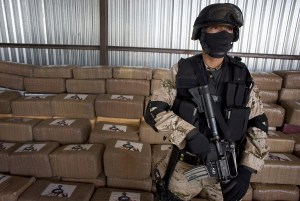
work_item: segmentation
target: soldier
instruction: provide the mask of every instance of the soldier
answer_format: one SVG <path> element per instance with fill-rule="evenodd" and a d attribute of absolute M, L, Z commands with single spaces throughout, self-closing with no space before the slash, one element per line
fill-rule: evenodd
<path fill-rule="evenodd" d="M 168 138 L 174 147 L 156 164 L 154 172 L 157 184 L 157 199 L 163 201 L 168 200 L 172 201 L 189 200 L 200 193 L 210 200 L 220 200 L 233 201 L 242 199 L 249 186 L 251 174 L 261 170 L 264 164 L 264 159 L 268 153 L 268 149 L 266 145 L 267 119 L 264 113 L 258 90 L 253 81 L 245 64 L 238 59 L 230 57 L 227 54 L 239 37 L 239 29 L 243 24 L 243 18 L 241 10 L 235 5 L 228 3 L 216 3 L 204 8 L 196 19 L 193 27 L 192 40 L 199 40 L 203 50 L 203 53 L 181 60 L 170 69 L 170 75 L 163 80 L 161 87 L 154 92 L 147 106 L 145 117 L 146 122 L 157 131 L 167 131 L 171 133 Z M 234 164 L 229 164 L 230 170 L 233 174 L 228 181 L 224 182 L 218 178 L 210 176 L 216 171 L 207 165 L 215 159 L 216 149 L 211 129 L 209 126 L 204 112 L 199 109 L 189 90 L 192 88 L 207 85 L 214 103 L 214 111 L 219 111 L 217 122 L 217 129 L 224 143 L 229 142 L 236 146 L 231 147 Z"/>

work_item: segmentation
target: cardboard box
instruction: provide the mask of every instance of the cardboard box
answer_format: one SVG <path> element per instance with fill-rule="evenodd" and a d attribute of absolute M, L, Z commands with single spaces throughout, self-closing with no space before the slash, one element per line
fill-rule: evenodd
<path fill-rule="evenodd" d="M 88 80 L 72 79 L 67 79 L 66 82 L 67 93 L 74 93 L 93 94 L 101 94 L 105 93 L 105 80 L 103 79 L 92 79 Z"/>
<path fill-rule="evenodd" d="M 297 186 L 295 185 L 274 184 L 273 184 L 253 183 L 251 185 L 253 189 L 253 200 L 262 201 L 284 200 L 291 201 L 298 201 L 299 199 L 299 190 Z"/>
<path fill-rule="evenodd" d="M 94 179 L 98 177 L 103 170 L 103 165 L 102 161 L 104 149 L 104 145 L 100 144 L 72 144 L 70 145 L 65 145 L 60 147 L 53 152 L 49 155 L 52 169 L 54 176 L 66 177 L 71 178 Z"/>
<path fill-rule="evenodd" d="M 151 144 L 171 144 L 171 143 L 168 139 L 171 133 L 169 132 L 157 132 L 149 125 L 143 120 L 142 121 L 139 130 L 140 141 L 143 142 Z"/>
<path fill-rule="evenodd" d="M 73 73 L 74 79 L 103 79 L 112 78 L 112 66 L 80 66 L 82 67 L 75 68 L 73 69 Z"/>
<path fill-rule="evenodd" d="M 50 119 L 41 121 L 40 123 L 33 128 L 33 134 L 35 141 L 55 141 L 60 143 L 60 144 L 83 143 L 87 141 L 91 131 L 92 130 L 90 121 L 87 119 L 68 119 L 64 118 L 66 119 Z"/>
<path fill-rule="evenodd" d="M 105 173 L 107 177 L 119 178 L 130 179 L 145 179 L 149 177 L 151 172 L 151 149 L 150 144 L 143 143 L 139 142 L 126 141 L 122 140 L 112 140 L 107 144 L 106 149 L 104 155 L 104 165 Z"/>
<path fill-rule="evenodd" d="M 8 61 L 0 61 L 0 72 L 17 75 L 30 77 L 33 76 L 33 71 L 37 66 L 29 64 L 19 63 Z"/>
<path fill-rule="evenodd" d="M 47 65 L 45 66 L 41 66 L 36 68 L 35 67 L 33 71 L 34 75 L 32 76 L 36 77 L 53 78 L 72 78 L 73 76 L 73 74 L 72 69 L 77 67 L 73 65 Z"/>
<path fill-rule="evenodd" d="M 108 94 L 115 94 L 128 95 L 132 95 L 149 96 L 150 94 L 150 82 L 149 80 L 125 79 L 107 79 L 106 82 L 106 90 Z"/>
<path fill-rule="evenodd" d="M 2 73 L 0 73 L 0 87 L 8 88 L 18 90 L 24 90 L 24 77 L 22 76 L 10 74 Z"/>
<path fill-rule="evenodd" d="M 52 171 L 49 158 L 49 154 L 55 150 L 59 145 L 57 142 L 33 142 L 27 143 L 22 144 L 19 148 L 9 155 L 9 168 L 11 174 L 28 176 L 43 177 L 52 177 Z"/>
<path fill-rule="evenodd" d="M 265 90 L 272 91 L 270 90 L 276 91 L 280 90 L 282 86 L 282 78 L 274 73 L 270 72 L 251 72 L 251 74 L 256 85 L 259 89 L 260 90 Z"/>
<path fill-rule="evenodd" d="M 127 124 L 123 124 L 107 122 L 97 122 L 95 126 L 90 135 L 89 142 L 92 143 L 98 143 L 107 144 L 110 140 L 115 139 L 124 140 L 135 141 L 139 141 L 139 134 L 138 136 L 139 131 L 139 127 L 134 125 Z"/>
<path fill-rule="evenodd" d="M 22 95 L 19 92 L 15 91 L 0 91 L 0 114 L 10 114 L 12 113 L 11 102 L 12 101 L 20 97 Z"/>
<path fill-rule="evenodd" d="M 35 182 L 35 178 L 33 177 L 29 178 L 16 176 L 0 174 L 0 200 L 3 201 L 17 201 L 21 194 L 25 191 Z"/>
<path fill-rule="evenodd" d="M 90 119 L 95 118 L 95 112 L 94 105 L 96 97 L 96 95 L 78 94 L 59 94 L 54 96 L 51 102 L 51 106 L 52 112 L 54 117 L 73 118 L 85 118 Z"/>
<path fill-rule="evenodd" d="M 97 178 L 93 179 L 87 179 L 83 178 L 85 179 L 77 178 L 62 178 L 61 177 L 62 181 L 77 182 L 84 183 L 89 183 L 94 184 L 94 185 L 96 188 L 101 187 L 105 187 L 106 185 L 106 177 L 104 172 L 101 172 L 99 176 Z"/>
<path fill-rule="evenodd" d="M 117 188 L 139 190 L 151 192 L 152 184 L 152 179 L 149 175 L 149 177 L 145 179 L 130 179 L 111 177 L 107 177 L 107 187 L 113 188 Z"/>
<path fill-rule="evenodd" d="M 96 116 L 99 117 L 112 117 L 117 118 L 138 119 L 142 117 L 143 117 L 144 107 L 144 97 L 142 96 L 120 95 L 106 94 L 99 94 L 96 99 L 95 102 L 95 106 Z"/>
<path fill-rule="evenodd" d="M 120 79 L 129 79 L 146 80 L 151 80 L 152 78 L 152 69 L 149 67 L 140 66 L 142 67 L 122 66 L 124 67 L 114 67 L 113 70 L 113 78 Z"/>
<path fill-rule="evenodd" d="M 282 106 L 272 103 L 263 103 L 263 107 L 266 115 L 268 119 L 268 125 L 271 127 L 281 127 L 283 125 L 285 114 L 285 110 Z"/>
<path fill-rule="evenodd" d="M 97 188 L 91 200 L 92 201 L 104 201 L 117 200 L 121 200 L 122 194 L 124 197 L 127 196 L 129 197 L 129 200 L 140 201 L 154 201 L 154 196 L 152 193 L 140 191 L 123 189 L 105 188 Z"/>
<path fill-rule="evenodd" d="M 252 174 L 251 181 L 252 182 L 260 183 L 277 184 L 286 184 L 299 185 L 300 183 L 300 159 L 296 156 L 291 154 L 283 153 L 270 153 L 268 158 L 265 159 L 265 164 L 262 170 L 256 174 Z"/>
<path fill-rule="evenodd" d="M 21 195 L 18 201 L 31 201 L 35 200 L 44 201 L 80 201 L 89 201 L 92 196 L 94 191 L 94 187 L 93 184 L 88 184 L 69 182 L 52 181 L 42 180 L 37 180 L 34 184 Z"/>
<path fill-rule="evenodd" d="M 0 140 L 7 141 L 19 142 L 26 141 L 33 141 L 33 127 L 38 124 L 41 121 L 37 119 L 23 118 L 17 118 L 11 117 L 13 118 L 0 118 Z"/>
<path fill-rule="evenodd" d="M 283 78 L 283 80 L 282 87 L 287 88 L 296 89 L 300 89 L 300 78 L 299 80 L 300 75 L 300 71 L 284 70 L 278 70 L 280 71 L 275 71 L 273 72 Z"/>
<path fill-rule="evenodd" d="M 15 116 L 21 116 L 26 117 L 24 116 L 41 117 L 48 118 L 52 117 L 51 107 L 50 103 L 53 97 L 54 96 L 48 95 L 34 95 L 32 96 L 26 96 L 18 98 L 12 101 L 11 106 L 12 104 L 12 115 Z"/>
<path fill-rule="evenodd" d="M 281 106 L 285 109 L 285 122 L 286 122 L 293 125 L 300 126 L 300 100 L 286 100 L 281 102 Z"/>
<path fill-rule="evenodd" d="M 268 131 L 267 145 L 269 146 L 270 150 L 270 152 L 290 153 L 293 153 L 295 144 L 295 141 L 292 136 L 287 135 L 279 131 Z"/>
<path fill-rule="evenodd" d="M 0 141 L 0 162 L 1 160 L 0 167 L 0 172 L 9 172 L 9 166 L 8 161 L 9 155 L 17 149 L 20 145 L 17 143 L 12 143 L 8 142 Z"/>
<path fill-rule="evenodd" d="M 264 91 L 260 91 L 259 94 L 261 98 L 261 101 L 265 103 L 276 103 L 278 99 L 278 97 L 279 91 L 270 91 L 262 90 Z"/>
<path fill-rule="evenodd" d="M 66 92 L 66 88 L 65 79 L 63 78 L 43 78 L 29 77 L 25 77 L 24 80 L 24 86 L 26 91 L 32 93 L 62 93 Z"/>

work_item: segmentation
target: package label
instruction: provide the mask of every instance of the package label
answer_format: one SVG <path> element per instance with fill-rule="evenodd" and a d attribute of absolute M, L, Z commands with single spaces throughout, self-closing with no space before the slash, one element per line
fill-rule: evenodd
<path fill-rule="evenodd" d="M 88 95 L 80 94 L 69 94 L 63 98 L 66 100 L 85 100 L 86 99 Z"/>
<path fill-rule="evenodd" d="M 11 176 L 7 175 L 4 175 L 0 174 L 0 184 L 9 179 Z"/>
<path fill-rule="evenodd" d="M 122 140 L 118 140 L 115 145 L 115 148 L 123 149 L 124 150 L 137 151 L 141 152 L 142 150 L 142 148 L 143 144 L 134 142 L 126 141 Z"/>
<path fill-rule="evenodd" d="M 74 145 L 69 145 L 62 150 L 73 151 L 77 151 L 88 150 L 94 145 L 92 144 L 72 144 Z"/>
<path fill-rule="evenodd" d="M 37 152 L 41 150 L 46 144 L 25 144 L 23 145 L 16 150 L 15 152 Z"/>
<path fill-rule="evenodd" d="M 126 132 L 127 128 L 127 126 L 122 125 L 108 124 L 104 124 L 102 130 L 108 131 L 119 132 Z"/>
<path fill-rule="evenodd" d="M 41 195 L 43 196 L 58 197 L 65 197 L 70 198 L 72 194 L 76 187 L 76 185 L 70 185 L 60 184 L 56 184 L 50 183 L 47 187 L 42 193 Z"/>
<path fill-rule="evenodd" d="M 0 142 L 0 150 L 6 150 L 15 145 L 15 143 L 10 143 Z"/>
<path fill-rule="evenodd" d="M 116 100 L 133 100 L 133 96 L 123 95 L 113 95 L 112 94 L 111 99 Z"/>
<path fill-rule="evenodd" d="M 110 197 L 109 201 L 140 201 L 140 193 L 124 192 L 112 192 L 110 196 Z"/>
<path fill-rule="evenodd" d="M 285 161 L 293 161 L 285 155 L 284 154 L 276 153 L 269 153 L 268 158 L 266 158 L 266 160 L 270 160 Z"/>
<path fill-rule="evenodd" d="M 53 121 L 48 125 L 63 126 L 69 126 L 76 120 L 72 119 L 57 119 Z"/>
<path fill-rule="evenodd" d="M 23 123 L 31 121 L 33 119 L 25 118 L 9 118 L 11 119 L 7 119 L 7 122 L 21 123 L 25 122 Z"/>

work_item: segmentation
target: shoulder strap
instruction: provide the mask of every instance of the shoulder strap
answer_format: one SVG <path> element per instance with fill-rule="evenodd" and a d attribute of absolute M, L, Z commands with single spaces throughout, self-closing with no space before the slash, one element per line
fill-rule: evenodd
<path fill-rule="evenodd" d="M 208 74 L 206 70 L 203 66 L 203 61 L 202 63 L 201 57 L 200 55 L 196 55 L 190 58 L 189 59 L 190 62 L 196 75 L 198 79 L 199 84 L 200 86 L 204 86 L 204 85 L 208 84 Z"/>

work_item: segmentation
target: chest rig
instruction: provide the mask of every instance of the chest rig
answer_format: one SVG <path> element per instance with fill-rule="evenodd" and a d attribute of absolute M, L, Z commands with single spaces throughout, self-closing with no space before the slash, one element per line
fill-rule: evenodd
<path fill-rule="evenodd" d="M 252 81 L 249 71 L 245 65 L 234 58 L 227 56 L 224 59 L 222 67 L 222 74 L 217 86 L 211 83 L 210 76 L 204 65 L 201 55 L 196 55 L 186 59 L 181 59 L 178 64 L 178 72 L 176 76 L 176 81 L 177 95 L 171 109 L 179 116 L 191 124 L 198 128 L 200 132 L 210 138 L 210 131 L 208 128 L 206 118 L 203 111 L 199 111 L 196 104 L 192 101 L 192 97 L 188 90 L 190 89 L 199 86 L 209 85 L 211 89 L 213 97 L 224 121 L 230 132 L 230 137 L 223 136 L 227 141 L 234 142 L 241 142 L 245 135 L 250 112 L 250 108 L 246 107 L 251 89 Z M 222 125 L 218 121 L 220 130 L 222 135 Z"/>

